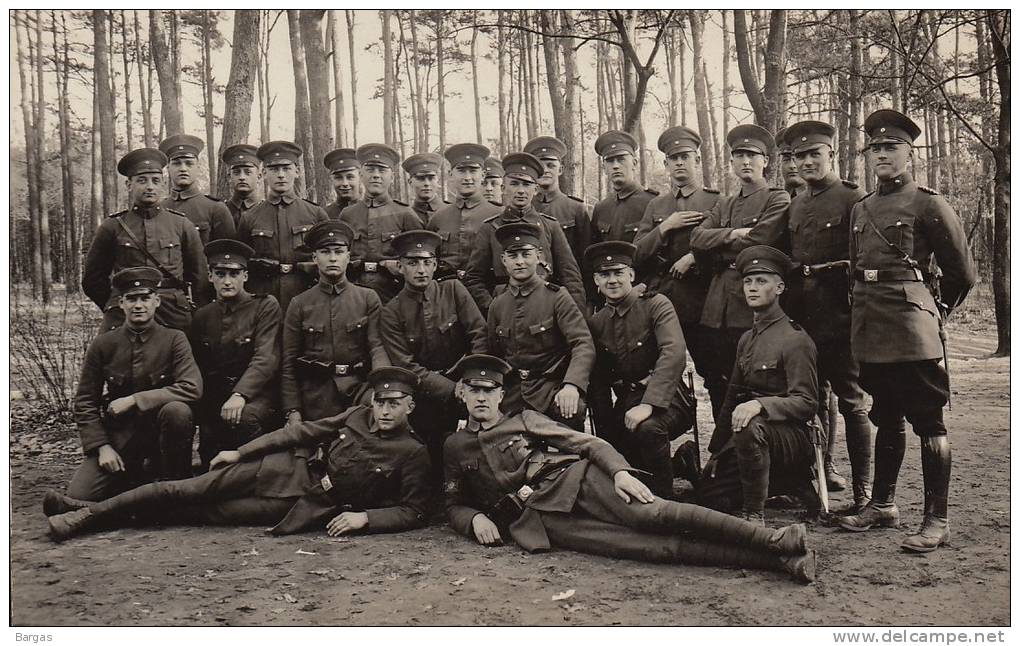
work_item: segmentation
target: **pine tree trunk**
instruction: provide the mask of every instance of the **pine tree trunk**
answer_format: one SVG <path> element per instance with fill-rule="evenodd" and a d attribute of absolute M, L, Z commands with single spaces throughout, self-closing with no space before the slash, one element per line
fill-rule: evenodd
<path fill-rule="evenodd" d="M 99 87 L 95 84 L 93 95 L 93 112 L 90 146 L 91 161 L 90 202 L 90 212 L 84 223 L 83 239 L 91 240 L 95 230 L 104 218 L 104 214 L 109 212 L 103 210 L 102 197 L 103 174 L 101 152 L 101 137 Z"/>
<path fill-rule="evenodd" d="M 62 199 L 67 235 L 67 252 L 65 260 L 66 271 L 64 277 L 65 289 L 67 294 L 77 294 L 80 290 L 81 264 L 81 240 L 74 196 L 74 173 L 72 159 L 72 143 L 70 130 L 68 98 L 69 56 L 65 12 L 61 12 L 61 23 L 63 34 L 63 51 L 58 49 L 56 21 L 56 11 L 52 12 L 54 60 L 57 70 L 59 134 L 61 145 L 61 153 L 60 158 L 62 186 Z"/>
<path fill-rule="evenodd" d="M 409 10 L 409 20 L 414 58 L 413 70 L 414 74 L 414 100 L 413 104 L 415 131 L 415 141 L 414 146 L 416 150 L 426 150 L 429 132 L 428 123 L 429 118 L 425 105 L 426 100 L 421 77 L 420 51 L 417 33 L 417 22 L 414 10 Z"/>
<path fill-rule="evenodd" d="M 703 179 L 706 185 L 710 186 L 714 184 L 716 163 L 715 144 L 711 136 L 711 127 L 708 100 L 707 80 L 704 73 L 703 44 L 704 16 L 703 12 L 696 10 L 688 10 L 687 16 L 691 29 L 691 39 L 693 54 L 693 66 L 695 95 L 698 129 L 703 139 L 702 154 L 702 161 Z"/>
<path fill-rule="evenodd" d="M 682 42 L 679 47 L 679 64 L 680 86 L 680 124 L 686 124 L 688 119 L 688 97 L 686 67 L 686 42 Z"/>
<path fill-rule="evenodd" d="M 50 228 L 44 183 L 44 160 L 46 156 L 46 147 L 45 136 L 47 107 L 45 93 L 44 64 L 42 30 L 42 15 L 40 10 L 35 10 L 36 82 L 38 86 L 38 100 L 36 110 L 35 135 L 37 143 L 35 156 L 39 223 L 39 252 L 41 264 L 41 275 L 40 292 L 44 303 L 50 303 L 50 291 L 53 274 L 52 269 Z"/>
<path fill-rule="evenodd" d="M 400 12 L 397 12 L 397 23 L 399 28 L 398 37 L 398 61 L 403 55 L 404 65 L 404 72 L 407 78 L 408 102 L 411 107 L 411 118 L 413 135 L 412 147 L 416 150 L 422 150 L 420 143 L 422 139 L 421 134 L 421 125 L 419 121 L 419 99 L 415 88 L 417 87 L 412 77 L 412 67 L 417 72 L 418 67 L 412 59 L 408 50 L 403 21 Z M 409 22 L 414 25 L 413 9 L 410 13 Z M 399 98 L 396 103 L 398 110 L 400 103 Z M 403 133 L 400 138 L 403 142 Z"/>
<path fill-rule="evenodd" d="M 333 84 L 335 96 L 334 102 L 336 146 L 341 147 L 345 146 L 348 138 L 346 127 L 344 89 L 341 59 L 341 42 L 340 31 L 338 27 L 337 10 L 329 10 L 327 14 L 328 18 L 327 37 L 331 46 Z"/>
<path fill-rule="evenodd" d="M 573 38 L 564 38 L 562 42 L 563 67 L 565 78 L 563 114 L 566 119 L 563 130 L 565 136 L 563 140 L 567 149 L 567 156 L 560 179 L 560 189 L 570 196 L 576 192 L 576 180 L 579 169 L 579 152 L 580 128 L 578 122 L 578 104 L 576 91 L 580 81 L 574 48 Z M 574 34 L 574 18 L 572 10 L 561 10 L 562 34 Z"/>
<path fill-rule="evenodd" d="M 15 12 L 15 34 L 21 94 L 20 103 L 24 127 L 26 160 L 26 178 L 27 182 L 30 241 L 29 249 L 31 261 L 31 269 L 30 274 L 33 298 L 41 297 L 42 271 L 41 257 L 39 253 L 39 233 L 38 220 L 39 197 L 37 193 L 39 184 L 36 179 L 37 166 L 35 160 L 38 154 L 34 133 L 36 127 L 30 105 L 32 93 L 28 80 L 30 72 L 26 73 L 27 57 L 25 48 L 31 49 L 30 33 L 26 13 Z M 21 39 L 21 30 L 18 19 L 25 24 L 25 44 Z"/>
<path fill-rule="evenodd" d="M 393 55 L 392 50 L 391 18 L 392 12 L 388 10 L 381 10 L 381 16 L 383 51 L 384 78 L 383 91 L 383 113 L 384 143 L 389 146 L 393 145 L 395 137 L 393 130 L 393 118 L 392 89 L 394 81 L 392 77 L 392 68 L 390 64 Z"/>
<path fill-rule="evenodd" d="M 305 56 L 302 42 L 300 24 L 300 10 L 287 10 L 288 31 L 295 88 L 295 141 L 303 150 L 302 178 L 305 189 L 304 195 L 313 195 L 315 188 L 315 166 L 309 98 Z"/>
<path fill-rule="evenodd" d="M 508 152 L 508 143 L 509 139 L 507 125 L 506 68 L 505 27 L 503 26 L 504 10 L 498 10 L 497 15 L 497 40 L 498 94 L 499 134 L 498 150 L 502 156 Z"/>
<path fill-rule="evenodd" d="M 732 90 L 729 71 L 731 58 L 730 31 L 728 24 L 728 15 L 726 10 L 722 10 L 723 52 L 722 58 L 723 78 L 723 94 L 722 98 L 723 112 L 722 130 L 719 134 L 720 141 L 718 171 L 717 175 L 722 179 L 717 186 L 722 187 L 726 194 L 732 191 L 734 178 L 725 166 L 722 160 L 726 158 L 725 149 L 725 139 L 731 129 L 730 120 L 730 97 Z"/>
<path fill-rule="evenodd" d="M 851 182 L 856 182 L 858 177 L 857 159 L 860 146 L 860 134 L 862 119 L 862 85 L 861 81 L 862 57 L 860 31 L 860 16 L 857 10 L 849 10 L 849 18 L 851 58 L 850 62 L 851 66 L 849 80 L 849 118 L 847 144 L 848 152 L 848 163 L 844 170 L 844 177 Z"/>
<path fill-rule="evenodd" d="M 446 147 L 446 103 L 445 74 L 444 67 L 445 63 L 444 42 L 446 35 L 442 29 L 446 19 L 444 13 L 437 13 L 435 28 L 436 36 L 437 80 L 439 132 L 439 151 L 445 151 Z"/>
<path fill-rule="evenodd" d="M 230 71 L 225 93 L 222 135 L 217 157 L 221 157 L 224 150 L 232 145 L 246 142 L 249 137 L 255 78 L 259 65 L 258 37 L 261 18 L 261 11 L 235 10 Z M 228 165 L 220 164 L 215 186 L 218 195 L 226 198 L 231 196 L 227 179 Z"/>
<path fill-rule="evenodd" d="M 93 13 L 95 65 L 95 83 L 98 89 L 100 124 L 100 141 L 102 184 L 103 190 L 102 195 L 103 213 L 112 213 L 118 210 L 118 189 L 115 172 L 117 161 L 115 147 L 114 105 L 109 74 L 109 42 L 107 36 L 107 19 L 105 11 L 95 9 Z"/>
<path fill-rule="evenodd" d="M 348 40 L 350 69 L 351 91 L 352 130 L 351 132 L 352 146 L 357 148 L 358 144 L 358 124 L 357 74 L 355 60 L 355 19 L 353 10 L 345 10 L 345 14 L 348 33 Z"/>
<path fill-rule="evenodd" d="M 561 88 L 561 75 L 557 49 L 555 39 L 548 37 L 543 37 L 543 46 L 547 75 L 547 83 L 552 107 L 554 131 L 555 136 L 562 141 L 566 136 L 564 132 L 566 120 L 565 115 L 564 97 Z M 556 29 L 551 19 L 555 12 L 543 10 L 540 14 L 542 25 L 542 31 L 549 34 L 556 33 Z"/>
<path fill-rule="evenodd" d="M 145 80 L 142 69 L 143 55 L 140 34 L 141 31 L 138 10 L 133 10 L 135 61 L 138 77 L 139 92 L 141 105 L 143 128 L 143 136 L 142 147 L 148 147 L 154 144 L 153 137 L 154 137 L 150 110 L 149 91 L 146 87 Z"/>
<path fill-rule="evenodd" d="M 483 143 L 480 103 L 480 96 L 478 82 L 478 66 L 477 62 L 478 54 L 477 50 L 478 28 L 478 12 L 475 10 L 472 28 L 471 49 L 470 55 L 471 63 L 473 90 L 473 100 L 476 131 L 476 143 Z"/>
<path fill-rule="evenodd" d="M 183 133 L 182 113 L 180 105 L 180 95 L 178 81 L 178 71 L 174 68 L 173 58 L 163 25 L 161 10 L 149 10 L 151 48 L 160 88 L 161 114 L 168 135 Z M 101 109 L 105 112 L 109 107 L 103 105 L 105 90 L 100 93 Z M 106 78 L 106 85 L 101 84 L 101 88 L 106 88 L 110 80 Z M 98 67 L 101 63 L 97 60 L 97 73 L 101 73 Z M 107 163 L 104 155 L 104 169 Z M 104 54 L 98 55 L 105 58 Z M 105 43 L 105 32 L 103 37 Z"/>
<path fill-rule="evenodd" d="M 204 116 L 206 135 L 206 146 L 209 177 L 209 191 L 213 191 L 217 185 L 217 166 L 218 159 L 216 155 L 215 138 L 215 127 L 213 101 L 213 93 L 214 79 L 212 75 L 211 50 L 211 44 L 212 20 L 210 11 L 206 10 L 203 14 L 202 34 L 203 38 L 202 50 L 203 70 L 203 90 Z"/>
<path fill-rule="evenodd" d="M 314 200 L 324 200 L 333 193 L 330 171 L 323 165 L 322 161 L 326 154 L 334 148 L 334 141 L 329 96 L 329 81 L 330 75 L 323 43 L 323 34 L 322 23 L 326 10 L 301 10 L 300 15 L 301 39 L 304 50 L 307 74 L 310 115 L 309 123 L 312 137 L 311 175 L 314 179 Z"/>
<path fill-rule="evenodd" d="M 995 307 L 998 342 L 996 356 L 1009 356 L 1011 352 L 1010 234 L 1011 180 L 1011 83 L 1010 52 L 1008 42 L 1010 23 L 1008 10 L 989 10 L 987 14 L 988 29 L 994 56 L 996 77 L 1000 95 L 996 144 L 994 154 L 995 166 L 994 187 L 994 243 L 992 269 L 992 283 Z"/>
<path fill-rule="evenodd" d="M 124 74 L 125 119 L 126 129 L 126 134 L 125 149 L 129 151 L 133 149 L 134 140 L 133 133 L 133 123 L 131 80 L 131 74 L 128 53 L 129 49 L 128 42 L 128 27 L 126 11 L 120 9 L 122 42 L 122 58 Z"/>

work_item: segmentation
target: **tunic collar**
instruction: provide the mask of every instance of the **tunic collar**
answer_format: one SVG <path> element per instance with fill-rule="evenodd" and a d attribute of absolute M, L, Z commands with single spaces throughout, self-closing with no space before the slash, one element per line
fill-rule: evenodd
<path fill-rule="evenodd" d="M 899 190 L 913 182 L 913 178 L 907 173 L 904 173 L 892 179 L 880 183 L 878 189 L 879 195 L 886 195 Z"/>
<path fill-rule="evenodd" d="M 815 185 L 808 183 L 810 190 L 810 195 L 815 196 L 824 192 L 838 182 L 839 178 L 833 173 L 829 173 L 819 184 Z"/>
<path fill-rule="evenodd" d="M 537 201 L 546 204 L 553 202 L 559 199 L 564 195 L 555 184 L 547 193 L 540 190 L 536 196 Z"/>
<path fill-rule="evenodd" d="M 480 422 L 474 419 L 469 417 L 465 429 L 470 432 L 477 433 L 494 428 L 508 418 L 505 414 L 501 414 L 497 420 L 487 427 L 483 428 Z"/>
<path fill-rule="evenodd" d="M 612 303 L 607 300 L 606 307 L 610 309 L 613 316 L 617 316 L 622 317 L 626 315 L 640 296 L 640 291 L 635 287 L 619 302 L 615 304 Z"/>
<path fill-rule="evenodd" d="M 624 185 L 620 190 L 616 192 L 616 199 L 619 201 L 623 201 L 627 199 L 637 192 L 641 187 L 636 183 L 632 184 Z"/>
<path fill-rule="evenodd" d="M 761 314 L 755 313 L 752 329 L 755 336 L 759 335 L 772 325 L 778 321 L 787 317 L 781 307 L 775 307 Z"/>
<path fill-rule="evenodd" d="M 467 197 L 458 197 L 455 199 L 455 203 L 458 209 L 472 209 L 481 203 L 483 198 L 482 198 L 481 194 L 477 194 Z"/>
<path fill-rule="evenodd" d="M 125 322 L 121 327 L 125 336 L 130 341 L 138 340 L 142 344 L 146 343 L 152 336 L 156 328 L 157 324 L 153 318 L 144 327 L 137 331 Z"/>
<path fill-rule="evenodd" d="M 239 194 L 235 193 L 229 201 L 229 203 L 240 209 L 245 210 L 252 208 L 256 203 L 255 199 L 249 196 L 241 200 Z"/>
<path fill-rule="evenodd" d="M 432 280 L 424 290 L 418 290 L 405 283 L 402 292 L 405 297 L 416 302 L 420 303 L 424 301 L 432 301 L 438 288 L 436 281 Z"/>
<path fill-rule="evenodd" d="M 321 277 L 317 286 L 325 293 L 328 294 L 341 294 L 346 288 L 349 282 L 343 277 L 338 283 L 332 283 Z"/>
<path fill-rule="evenodd" d="M 159 212 L 161 207 L 157 204 L 150 207 L 143 207 L 136 205 L 132 207 L 131 211 L 143 219 L 150 219 L 156 216 Z"/>
<path fill-rule="evenodd" d="M 757 180 L 749 186 L 742 183 L 739 193 L 740 196 L 746 198 L 768 187 L 768 185 L 765 179 L 761 178 L 760 180 Z"/>
<path fill-rule="evenodd" d="M 173 200 L 180 201 L 189 199 L 195 196 L 199 195 L 199 188 L 194 184 L 181 191 L 173 189 L 170 190 L 170 195 Z"/>
<path fill-rule="evenodd" d="M 680 187 L 674 187 L 674 195 L 676 199 L 688 198 L 695 193 L 698 189 L 694 182 L 690 182 Z"/>
<path fill-rule="evenodd" d="M 246 291 L 242 290 L 234 299 L 226 300 L 217 299 L 217 301 L 225 312 L 231 313 L 252 299 L 252 295 Z"/>
<path fill-rule="evenodd" d="M 372 197 L 368 196 L 364 197 L 364 202 L 368 208 L 376 208 L 384 206 L 392 202 L 392 198 L 387 192 L 381 195 Z"/>
<path fill-rule="evenodd" d="M 501 216 L 501 220 L 513 222 L 523 220 L 529 215 L 534 212 L 534 208 L 530 205 L 521 210 L 515 208 L 510 206 L 506 206 Z"/>
<path fill-rule="evenodd" d="M 283 194 L 272 194 L 267 198 L 270 203 L 274 205 L 279 205 L 282 201 L 284 205 L 289 205 L 296 200 L 296 194 L 291 191 Z"/>
<path fill-rule="evenodd" d="M 511 283 L 507 287 L 513 295 L 527 297 L 545 281 L 535 273 L 526 283 L 518 285 Z"/>
<path fill-rule="evenodd" d="M 442 200 L 439 196 L 435 196 L 430 200 L 426 201 L 414 200 L 413 206 L 417 209 L 433 212 L 437 210 L 437 206 L 441 206 L 443 204 Z"/>

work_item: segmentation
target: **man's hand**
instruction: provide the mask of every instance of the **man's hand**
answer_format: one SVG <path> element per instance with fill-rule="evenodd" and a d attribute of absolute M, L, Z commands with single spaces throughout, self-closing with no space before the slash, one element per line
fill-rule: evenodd
<path fill-rule="evenodd" d="M 235 426 L 240 423 L 241 414 L 246 402 L 242 396 L 234 392 L 224 404 L 221 409 L 221 418 L 227 423 Z"/>
<path fill-rule="evenodd" d="M 745 426 L 749 423 L 752 418 L 761 413 L 763 409 L 761 404 L 757 399 L 742 403 L 734 408 L 731 418 L 732 429 L 734 433 L 741 432 Z"/>
<path fill-rule="evenodd" d="M 98 448 L 98 464 L 103 470 L 109 473 L 116 473 L 125 471 L 125 466 L 118 452 L 110 444 L 105 444 Z"/>
<path fill-rule="evenodd" d="M 484 545 L 497 545 L 502 543 L 502 540 L 498 528 L 488 517 L 483 514 L 479 513 L 472 518 L 472 529 L 478 542 Z"/>
<path fill-rule="evenodd" d="M 650 490 L 646 485 L 626 471 L 620 470 L 614 476 L 614 487 L 617 494 L 624 502 L 629 504 L 633 498 L 642 503 L 650 503 L 654 501 L 654 496 Z"/>
<path fill-rule="evenodd" d="M 329 521 L 326 528 L 329 536 L 334 537 L 359 530 L 367 526 L 368 522 L 368 516 L 366 512 L 343 512 Z"/>
<path fill-rule="evenodd" d="M 110 402 L 107 408 L 108 413 L 113 416 L 117 416 L 122 415 L 130 411 L 137 406 L 136 401 L 133 395 L 130 396 L 118 398 Z"/>
<path fill-rule="evenodd" d="M 702 469 L 702 479 L 709 479 L 714 478 L 718 462 L 717 458 L 713 454 L 706 462 Z"/>
<path fill-rule="evenodd" d="M 679 279 L 695 265 L 695 259 L 692 253 L 687 253 L 675 262 L 669 270 L 671 275 L 675 278 Z"/>
<path fill-rule="evenodd" d="M 753 228 L 747 227 L 730 230 L 730 240 L 734 241 L 746 238 L 749 234 L 752 229 Z"/>
<path fill-rule="evenodd" d="M 649 418 L 654 411 L 652 406 L 647 404 L 640 404 L 629 409 L 626 413 L 624 419 L 624 423 L 627 430 L 634 431 L 640 423 Z"/>
<path fill-rule="evenodd" d="M 580 401 L 580 395 L 577 387 L 572 384 L 564 384 L 555 397 L 555 403 L 561 415 L 565 418 L 570 418 L 577 414 Z"/>
<path fill-rule="evenodd" d="M 300 412 L 295 410 L 288 413 L 287 418 L 286 424 L 289 425 L 294 424 L 298 424 L 302 422 L 302 416 Z"/>
<path fill-rule="evenodd" d="M 659 225 L 660 233 L 668 233 L 669 231 L 699 224 L 706 217 L 703 213 L 696 211 L 677 211 L 672 213 Z"/>
<path fill-rule="evenodd" d="M 241 460 L 241 455 L 239 451 L 233 450 L 228 451 L 221 451 L 210 461 L 210 471 L 220 465 L 227 465 L 236 463 Z"/>
<path fill-rule="evenodd" d="M 391 275 L 396 276 L 400 276 L 399 264 L 397 260 L 391 260 L 385 260 L 379 261 L 379 265 L 385 268 Z"/>

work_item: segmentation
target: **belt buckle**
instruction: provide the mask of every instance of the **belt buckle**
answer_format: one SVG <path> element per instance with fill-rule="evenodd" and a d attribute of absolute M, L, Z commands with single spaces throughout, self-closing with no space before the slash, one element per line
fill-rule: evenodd
<path fill-rule="evenodd" d="M 466 274 L 466 270 L 457 270 L 456 274 L 458 278 L 459 279 L 463 279 Z"/>
<path fill-rule="evenodd" d="M 517 495 L 521 501 L 527 500 L 535 491 L 528 485 L 526 484 L 521 486 L 517 493 Z"/>
<path fill-rule="evenodd" d="M 528 378 L 530 374 L 530 370 L 524 369 L 518 369 L 518 373 L 519 373 L 521 379 L 525 380 L 528 379 Z"/>
<path fill-rule="evenodd" d="M 349 365 L 345 364 L 340 366 L 339 364 L 334 366 L 335 375 L 340 376 L 344 376 L 348 374 L 349 370 Z"/>
<path fill-rule="evenodd" d="M 805 277 L 810 276 L 812 272 L 811 267 L 808 265 L 803 265 L 802 268 L 802 272 Z"/>
<path fill-rule="evenodd" d="M 865 282 L 878 282 L 879 274 L 879 270 L 869 269 L 864 269 L 864 278 Z"/>
<path fill-rule="evenodd" d="M 366 261 L 363 265 L 363 271 L 368 272 L 378 272 L 378 262 L 370 262 Z"/>
<path fill-rule="evenodd" d="M 326 475 L 321 478 L 320 482 L 324 491 L 327 492 L 329 491 L 334 487 L 329 476 Z"/>
<path fill-rule="evenodd" d="M 281 263 L 279 266 L 281 274 L 287 274 L 291 272 L 294 266 L 293 264 L 285 264 Z"/>

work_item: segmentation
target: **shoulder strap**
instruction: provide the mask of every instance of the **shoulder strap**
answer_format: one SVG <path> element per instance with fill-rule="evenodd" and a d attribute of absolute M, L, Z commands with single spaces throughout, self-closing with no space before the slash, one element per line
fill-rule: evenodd
<path fill-rule="evenodd" d="M 888 246 L 897 250 L 902 255 L 902 259 L 911 269 L 915 269 L 917 265 L 916 261 L 907 253 L 903 249 L 889 241 L 877 225 L 876 226 L 869 216 L 867 202 L 861 200 L 861 218 L 865 224 L 870 224 L 880 239 Z M 862 232 L 863 234 L 863 225 Z"/>
<path fill-rule="evenodd" d="M 183 282 L 175 276 L 159 261 L 140 242 L 123 221 L 120 216 L 114 216 L 113 218 L 136 246 L 155 266 L 164 276 L 172 281 L 172 286 L 185 289 Z"/>

